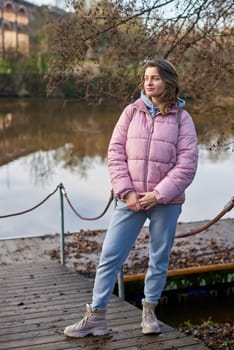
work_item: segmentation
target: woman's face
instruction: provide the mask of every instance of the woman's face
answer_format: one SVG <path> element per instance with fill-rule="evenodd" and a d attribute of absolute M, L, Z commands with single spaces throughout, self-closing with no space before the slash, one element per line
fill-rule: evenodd
<path fill-rule="evenodd" d="M 159 74 L 157 67 L 147 67 L 145 71 L 144 78 L 144 90 L 146 94 L 152 101 L 153 102 L 157 104 L 157 102 L 164 90 L 166 86 L 166 84 L 162 79 Z"/>

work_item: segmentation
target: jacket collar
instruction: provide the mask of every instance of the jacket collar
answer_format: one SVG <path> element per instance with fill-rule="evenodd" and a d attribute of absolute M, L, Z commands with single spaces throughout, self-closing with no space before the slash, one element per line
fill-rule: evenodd
<path fill-rule="evenodd" d="M 160 111 L 158 107 L 146 96 L 143 90 L 141 92 L 141 96 L 140 96 L 143 101 L 145 104 L 151 116 L 151 117 L 155 117 L 156 114 Z"/>
<path fill-rule="evenodd" d="M 159 108 L 146 96 L 143 90 L 141 92 L 140 98 L 144 103 L 147 108 L 148 112 L 150 113 L 151 117 L 155 117 L 158 112 L 160 112 Z M 182 108 L 186 105 L 186 101 L 184 99 L 180 98 L 178 98 L 177 101 L 177 107 Z"/>

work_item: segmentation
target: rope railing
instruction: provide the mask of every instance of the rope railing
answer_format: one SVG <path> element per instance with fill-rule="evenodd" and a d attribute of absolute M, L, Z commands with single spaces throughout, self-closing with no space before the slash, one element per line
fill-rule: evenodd
<path fill-rule="evenodd" d="M 94 217 L 86 217 L 80 214 L 71 202 L 68 196 L 64 186 L 61 182 L 57 187 L 42 200 L 39 203 L 28 209 L 14 213 L 4 215 L 0 215 L 0 219 L 5 218 L 22 215 L 30 212 L 36 209 L 43 204 L 59 190 L 60 192 L 60 205 L 61 227 L 61 231 L 60 254 L 61 264 L 65 265 L 65 251 L 64 247 L 65 245 L 64 238 L 65 240 L 64 223 L 64 198 L 65 198 L 69 206 L 77 217 L 82 220 L 97 220 L 104 216 L 108 209 L 109 209 L 110 205 L 114 198 L 114 193 L 112 188 L 111 191 L 110 196 L 106 205 L 103 211 L 98 215 Z M 234 195 L 229 202 L 225 205 L 222 211 L 206 224 L 202 226 L 184 233 L 175 236 L 175 238 L 182 238 L 194 235 L 206 230 L 211 226 L 221 219 L 224 215 L 234 207 Z M 118 276 L 119 294 L 120 298 L 125 299 L 124 292 L 124 283 L 123 272 L 121 271 Z"/>
<path fill-rule="evenodd" d="M 74 213 L 82 220 L 90 221 L 93 220 L 97 220 L 104 216 L 108 209 L 111 203 L 114 198 L 114 193 L 112 188 L 109 199 L 106 206 L 101 214 L 98 215 L 94 217 L 85 217 L 80 214 L 75 208 L 72 204 L 68 197 L 68 196 L 64 187 L 63 186 L 63 190 L 64 196 L 68 204 Z"/>
<path fill-rule="evenodd" d="M 112 190 L 107 204 L 102 213 L 97 216 L 90 218 L 92 217 L 85 217 L 80 214 L 79 213 L 72 204 L 70 200 L 69 199 L 64 186 L 61 182 L 53 191 L 37 204 L 30 208 L 22 211 L 20 211 L 13 213 L 4 215 L 0 215 L 0 219 L 16 216 L 22 215 L 30 212 L 36 209 L 43 204 L 59 190 L 60 192 L 60 206 L 61 226 L 60 247 L 60 255 L 61 264 L 65 265 L 65 240 L 64 219 L 64 198 L 66 199 L 68 204 L 73 211 L 78 217 L 79 218 L 83 220 L 95 220 L 99 219 L 103 216 L 104 216 L 110 206 L 111 203 L 114 198 L 114 194 Z"/>
<path fill-rule="evenodd" d="M 229 202 L 224 206 L 224 209 L 211 220 L 206 224 L 196 229 L 190 230 L 189 232 L 180 234 L 175 236 L 175 238 L 182 238 L 190 236 L 192 236 L 206 230 L 221 219 L 224 215 L 234 207 L 234 195 Z"/>
<path fill-rule="evenodd" d="M 58 191 L 60 185 L 59 184 L 53 192 L 52 192 L 47 196 L 40 202 L 31 208 L 29 208 L 29 209 L 14 213 L 5 215 L 0 215 L 0 219 L 2 218 L 6 218 L 16 216 L 25 214 L 30 212 L 34 210 L 43 204 L 52 196 Z"/>
<path fill-rule="evenodd" d="M 74 207 L 69 199 L 64 186 L 61 182 L 59 186 L 60 190 L 60 202 L 61 222 L 61 231 L 60 246 L 61 264 L 65 265 L 65 242 L 64 221 L 64 204 L 63 197 L 65 198 L 68 204 L 72 210 L 75 214 L 79 218 L 83 220 L 96 220 L 101 218 L 107 211 L 110 206 L 111 203 L 114 198 L 114 194 L 112 189 L 111 193 L 107 204 L 105 208 L 102 213 L 97 216 L 90 218 L 92 217 L 85 217 L 80 214 Z"/>
<path fill-rule="evenodd" d="M 65 188 L 62 182 L 55 189 L 55 190 L 50 193 L 42 200 L 34 206 L 28 209 L 14 213 L 4 215 L 0 215 L 0 219 L 5 218 L 21 215 L 28 213 L 36 209 L 43 204 L 59 190 L 60 190 L 61 208 L 61 215 L 64 219 L 63 198 L 65 198 L 69 206 L 77 217 L 82 220 L 90 221 L 93 220 L 97 220 L 104 216 L 108 209 L 109 209 L 110 205 L 114 198 L 114 193 L 112 188 L 111 191 L 110 196 L 106 205 L 103 211 L 98 215 L 94 217 L 86 217 L 80 214 L 71 202 L 68 196 Z M 211 226 L 221 219 L 224 215 L 234 207 L 234 195 L 229 202 L 225 205 L 222 211 L 217 214 L 214 218 L 204 225 L 195 229 L 193 229 L 185 233 L 180 234 L 175 236 L 175 238 L 182 238 L 194 235 L 206 230 Z M 63 227 L 63 222 L 62 225 Z"/>

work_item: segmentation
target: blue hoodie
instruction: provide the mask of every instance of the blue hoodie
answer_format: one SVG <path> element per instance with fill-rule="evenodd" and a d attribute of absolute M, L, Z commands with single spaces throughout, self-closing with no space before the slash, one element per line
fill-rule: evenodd
<path fill-rule="evenodd" d="M 141 92 L 141 98 L 144 102 L 152 118 L 156 116 L 156 115 L 159 111 L 159 109 L 145 94 L 143 90 Z M 178 98 L 178 106 L 179 108 L 183 108 L 186 104 L 185 100 Z"/>

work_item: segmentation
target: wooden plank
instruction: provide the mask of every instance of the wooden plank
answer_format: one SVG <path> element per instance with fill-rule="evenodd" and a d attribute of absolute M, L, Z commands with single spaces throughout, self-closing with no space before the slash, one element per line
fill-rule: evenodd
<path fill-rule="evenodd" d="M 65 350 L 72 349 L 101 350 L 125 350 L 142 349 L 149 350 L 154 349 L 163 350 L 175 348 L 179 350 L 203 350 L 207 349 L 203 344 L 175 330 L 171 327 L 161 322 L 161 335 L 147 336 L 142 335 L 140 324 L 142 311 L 113 295 L 110 301 L 107 313 L 107 317 L 110 335 L 102 337 L 88 337 L 81 339 L 69 339 L 63 336 L 64 327 L 81 319 L 85 311 L 85 304 L 91 302 L 92 286 L 92 281 L 77 274 L 60 265 L 53 263 L 45 264 L 25 264 L 2 266 L 0 273 L 0 350 Z"/>

